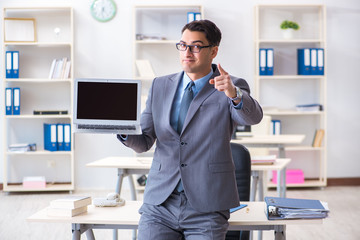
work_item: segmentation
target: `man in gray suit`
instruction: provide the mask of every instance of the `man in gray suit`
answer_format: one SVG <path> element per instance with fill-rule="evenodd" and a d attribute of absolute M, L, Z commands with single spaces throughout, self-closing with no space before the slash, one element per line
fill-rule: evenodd
<path fill-rule="evenodd" d="M 180 61 L 183 71 L 175 74 L 155 78 L 150 89 L 145 109 L 141 117 L 142 135 L 117 136 L 123 144 L 139 153 L 149 150 L 156 140 L 156 147 L 144 194 L 144 203 L 140 210 L 141 218 L 139 225 L 139 240 L 174 240 L 178 239 L 197 240 L 219 240 L 224 239 L 228 228 L 229 209 L 238 206 L 239 202 L 230 145 L 231 136 L 237 124 L 250 125 L 259 123 L 263 116 L 261 107 L 250 95 L 250 88 L 245 80 L 231 76 L 219 65 L 211 64 L 217 54 L 222 34 L 215 24 L 208 20 L 192 21 L 183 27 L 181 40 L 176 46 L 180 54 Z"/>

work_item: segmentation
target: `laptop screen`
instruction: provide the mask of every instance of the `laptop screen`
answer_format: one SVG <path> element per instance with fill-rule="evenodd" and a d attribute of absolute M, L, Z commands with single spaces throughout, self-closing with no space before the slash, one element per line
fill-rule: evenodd
<path fill-rule="evenodd" d="M 77 124 L 112 125 L 129 125 L 138 123 L 140 115 L 141 82 L 137 80 L 113 79 L 75 79 L 74 110 L 74 123 Z"/>

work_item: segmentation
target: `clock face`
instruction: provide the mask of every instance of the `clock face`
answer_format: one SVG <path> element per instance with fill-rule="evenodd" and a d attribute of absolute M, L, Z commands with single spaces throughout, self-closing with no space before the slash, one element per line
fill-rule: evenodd
<path fill-rule="evenodd" d="M 106 22 L 112 20 L 116 13 L 116 5 L 114 1 L 112 0 L 94 0 L 90 8 L 92 16 L 97 20 L 101 22 Z"/>

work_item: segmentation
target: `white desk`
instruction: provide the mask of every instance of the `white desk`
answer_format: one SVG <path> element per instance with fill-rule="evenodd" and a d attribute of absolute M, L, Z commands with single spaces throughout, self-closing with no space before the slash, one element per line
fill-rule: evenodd
<path fill-rule="evenodd" d="M 118 179 L 116 187 L 116 192 L 120 194 L 123 180 L 124 177 L 129 176 L 130 189 L 131 193 L 131 199 L 136 201 L 136 194 L 135 185 L 132 177 L 130 176 L 133 174 L 147 174 L 151 166 L 152 161 L 152 157 L 108 157 L 93 162 L 86 165 L 88 167 L 116 168 L 118 169 Z M 251 189 L 251 201 L 255 201 L 256 187 L 259 183 L 260 200 L 263 201 L 263 188 L 262 181 L 263 171 L 274 170 L 278 171 L 277 191 L 279 197 L 286 197 L 286 167 L 291 160 L 289 159 L 277 159 L 273 165 L 253 165 L 251 166 L 253 181 L 253 186 Z"/>
<path fill-rule="evenodd" d="M 34 214 L 27 219 L 30 222 L 62 223 L 71 224 L 73 235 L 72 240 L 80 240 L 81 234 L 85 233 L 88 240 L 94 240 L 95 238 L 92 229 L 137 229 L 140 217 L 138 210 L 143 202 L 139 201 L 127 201 L 125 205 L 121 207 L 98 208 L 91 205 L 88 208 L 88 212 L 71 218 L 61 217 L 51 217 L 46 215 L 46 208 Z M 231 214 L 229 221 L 229 230 L 275 230 L 275 240 L 282 240 L 286 239 L 286 225 L 301 224 L 322 224 L 323 220 L 321 219 L 293 220 L 276 220 L 268 221 L 264 211 L 265 206 L 265 202 L 241 202 L 249 205 L 248 206 Z"/>
<path fill-rule="evenodd" d="M 244 145 L 248 147 L 253 147 L 270 148 L 274 147 L 278 148 L 279 154 L 278 158 L 285 158 L 285 146 L 288 145 L 294 145 L 302 143 L 305 137 L 305 135 L 255 135 L 251 137 L 243 137 L 235 139 L 232 139 L 231 142 L 240 144 Z"/>

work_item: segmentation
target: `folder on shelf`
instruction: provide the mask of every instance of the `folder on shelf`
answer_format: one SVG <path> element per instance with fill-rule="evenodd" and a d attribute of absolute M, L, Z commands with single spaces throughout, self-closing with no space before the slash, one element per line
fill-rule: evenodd
<path fill-rule="evenodd" d="M 5 63 L 6 67 L 6 78 L 12 78 L 12 51 L 6 51 Z"/>
<path fill-rule="evenodd" d="M 18 88 L 13 88 L 13 115 L 20 115 L 20 88 L 16 87 Z"/>
<path fill-rule="evenodd" d="M 44 123 L 44 149 L 50 151 L 57 151 L 57 125 L 55 124 L 50 124 Z"/>
<path fill-rule="evenodd" d="M 259 51 L 259 75 L 266 75 L 266 67 L 267 63 L 266 65 L 267 58 L 266 49 L 262 48 L 260 48 Z"/>
<path fill-rule="evenodd" d="M 187 15 L 187 22 L 189 23 L 195 20 L 201 20 L 201 13 L 199 12 L 188 12 Z"/>
<path fill-rule="evenodd" d="M 13 51 L 12 54 L 12 78 L 19 78 L 19 51 Z"/>
<path fill-rule="evenodd" d="M 317 55 L 317 49 L 315 48 L 311 48 L 310 51 L 311 62 L 310 63 L 311 65 L 310 70 L 310 74 L 312 75 L 316 75 L 318 74 Z"/>
<path fill-rule="evenodd" d="M 6 88 L 5 91 L 5 101 L 6 115 L 12 115 L 12 88 Z"/>
<path fill-rule="evenodd" d="M 298 75 L 310 75 L 310 61 L 311 63 L 310 54 L 310 49 L 308 48 L 302 48 L 304 49 L 299 49 L 297 50 L 298 58 Z"/>
<path fill-rule="evenodd" d="M 59 151 L 63 151 L 64 149 L 64 125 L 62 124 L 57 124 L 57 150 Z"/>
<path fill-rule="evenodd" d="M 274 50 L 271 48 L 270 48 L 266 50 L 266 75 L 273 75 L 274 65 L 273 67 L 274 63 Z"/>
<path fill-rule="evenodd" d="M 265 197 L 266 209 L 267 216 L 269 220 L 290 219 L 308 219 L 327 218 L 329 210 L 327 203 L 318 200 L 306 199 L 285 198 L 273 197 Z"/>
<path fill-rule="evenodd" d="M 273 135 L 280 135 L 281 133 L 281 121 L 279 120 L 271 120 L 271 128 L 270 133 Z"/>
<path fill-rule="evenodd" d="M 322 48 L 318 48 L 317 51 L 317 75 L 324 75 L 324 49 Z"/>
<path fill-rule="evenodd" d="M 64 133 L 64 151 L 71 151 L 71 125 L 69 124 L 64 124 L 64 129 L 63 127 Z"/>

